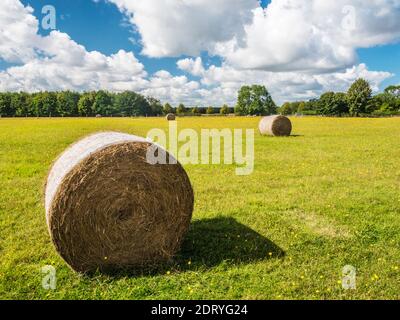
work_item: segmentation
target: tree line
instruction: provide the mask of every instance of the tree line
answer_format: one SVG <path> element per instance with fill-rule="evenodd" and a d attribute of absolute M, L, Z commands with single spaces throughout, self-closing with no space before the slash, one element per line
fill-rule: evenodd
<path fill-rule="evenodd" d="M 342 116 L 351 116 L 355 117 L 364 116 L 387 116 L 400 115 L 400 86 L 389 86 L 383 92 L 376 95 L 372 95 L 372 90 L 369 83 L 364 79 L 357 79 L 351 86 L 347 92 L 327 92 L 321 95 L 320 99 L 313 99 L 308 101 L 290 102 L 285 103 L 277 110 L 284 115 L 292 115 L 296 114 L 305 115 Z"/>
<path fill-rule="evenodd" d="M 278 108 L 265 86 L 256 85 L 250 86 L 243 86 L 239 91 L 237 104 L 235 108 L 235 113 L 241 115 L 269 115 L 279 113 L 285 115 L 311 115 L 334 116 L 351 116 L 355 117 L 364 116 L 385 116 L 400 115 L 400 86 L 389 86 L 381 93 L 374 95 L 369 82 L 361 78 L 355 81 L 350 87 L 347 92 L 327 92 L 322 94 L 319 98 L 306 101 L 287 102 Z"/>
<path fill-rule="evenodd" d="M 53 92 L 39 92 L 30 94 L 25 92 L 12 93 L 10 92 L 0 93 L 0 116 L 7 117 L 75 117 L 79 116 L 83 117 L 98 116 L 125 116 L 129 117 L 144 116 L 159 116 L 171 113 L 176 113 L 182 115 L 219 114 L 228 114 L 233 112 L 233 109 L 225 105 L 221 108 L 207 107 L 196 107 L 188 108 L 183 104 L 179 104 L 176 108 L 167 103 L 163 106 L 160 101 L 152 97 L 146 97 L 140 94 L 130 91 L 119 93 L 113 93 L 101 90 L 81 93 L 71 91 Z"/>
<path fill-rule="evenodd" d="M 373 96 L 371 86 L 365 79 L 357 79 L 346 93 L 340 92 L 325 92 L 320 98 L 307 101 L 291 102 L 284 103 L 281 107 L 277 106 L 265 86 L 260 85 L 244 86 L 239 90 L 237 103 L 234 108 L 224 105 L 220 108 L 208 107 L 196 107 L 187 108 L 183 103 L 175 107 L 168 103 L 162 104 L 159 100 L 152 97 L 146 97 L 140 94 L 130 91 L 119 93 L 112 93 L 104 90 L 80 93 L 71 91 L 26 93 L 27 92 L 12 93 L 8 92 L 0 93 L 0 117 L 60 117 L 121 116 L 126 117 L 149 116 L 159 116 L 174 113 L 180 115 L 199 115 L 206 114 L 213 115 L 218 114 L 227 115 L 233 113 L 240 115 L 267 115 L 279 113 L 285 115 L 301 114 L 306 115 L 341 116 L 359 116 L 372 115 L 379 116 L 400 115 L 400 86 L 390 86 L 382 93 Z"/>

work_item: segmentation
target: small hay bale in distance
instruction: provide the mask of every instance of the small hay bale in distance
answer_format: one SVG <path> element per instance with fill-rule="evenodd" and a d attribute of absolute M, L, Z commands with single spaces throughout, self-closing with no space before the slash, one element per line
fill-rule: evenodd
<path fill-rule="evenodd" d="M 189 227 L 192 215 L 194 199 L 191 183 L 181 164 L 149 164 L 146 157 L 148 148 L 153 145 L 143 138 L 115 132 L 105 132 L 89 136 L 69 147 L 55 162 L 48 176 L 45 193 L 46 220 L 52 240 L 59 254 L 74 270 L 83 273 L 98 270 L 105 271 L 153 265 L 170 260 L 179 249 L 182 241 Z M 166 152 L 167 159 L 172 156 L 158 146 L 158 152 Z"/>
<path fill-rule="evenodd" d="M 276 116 L 271 116 L 263 117 L 260 122 L 259 125 L 259 130 L 262 135 L 281 136 L 290 136 L 292 131 L 292 124 L 290 120 L 286 117 L 281 115 L 274 115 Z"/>
<path fill-rule="evenodd" d="M 166 120 L 171 121 L 175 121 L 176 119 L 176 118 L 175 114 L 171 113 L 169 113 L 168 115 L 167 113 Z"/>

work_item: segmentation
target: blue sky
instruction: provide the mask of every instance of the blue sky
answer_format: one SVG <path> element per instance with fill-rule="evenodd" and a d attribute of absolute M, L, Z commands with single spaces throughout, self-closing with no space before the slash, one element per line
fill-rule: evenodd
<path fill-rule="evenodd" d="M 359 60 L 366 63 L 371 69 L 378 70 L 386 71 L 394 74 L 394 77 L 384 81 L 381 86 L 381 89 L 383 89 L 390 85 L 395 85 L 400 84 L 400 44 L 396 44 L 377 46 L 372 48 L 364 49 L 358 49 Z"/>
<path fill-rule="evenodd" d="M 154 59 L 141 55 L 140 35 L 134 32 L 132 26 L 126 23 L 124 15 L 118 9 L 115 5 L 104 1 L 95 2 L 88 0 L 76 0 L 72 1 L 58 0 L 47 0 L 44 4 L 52 4 L 57 10 L 57 27 L 60 31 L 68 33 L 72 39 L 86 47 L 88 51 L 96 50 L 108 55 L 117 52 L 120 48 L 129 51 L 133 51 L 150 73 L 152 73 L 164 68 L 174 74 L 183 74 L 176 66 L 177 58 L 161 58 Z M 395 74 L 396 76 L 383 82 L 382 87 L 392 84 L 396 84 L 400 83 L 400 44 L 380 46 L 371 48 L 358 50 L 359 57 L 359 61 L 367 64 L 371 69 L 391 72 Z M 35 9 L 34 15 L 39 19 L 42 17 L 41 9 L 45 2 L 41 0 L 23 0 L 24 5 L 29 5 Z M 220 59 L 209 57 L 206 52 L 201 56 L 208 62 L 212 64 L 220 64 Z M 271 2 L 268 0 L 262 0 L 261 4 L 264 8 Z M 132 44 L 131 38 L 135 39 L 136 45 Z M 43 34 L 49 33 L 41 29 L 39 30 Z M 0 62 L 0 69 L 6 64 Z"/>
<path fill-rule="evenodd" d="M 341 42 L 340 37 L 332 37 L 331 41 L 340 41 L 320 48 L 306 49 L 317 45 L 321 39 L 304 39 L 304 48 L 297 40 L 308 33 L 299 33 L 298 37 L 291 37 L 294 29 L 290 26 L 277 38 L 274 34 L 276 30 L 264 29 L 267 34 L 259 41 L 265 45 L 251 44 L 252 36 L 263 36 L 262 25 L 255 23 L 257 16 L 260 22 L 262 11 L 254 11 L 254 18 L 248 4 L 256 5 L 255 0 L 235 3 L 222 0 L 221 17 L 207 16 L 207 5 L 213 6 L 213 0 L 203 0 L 204 8 L 183 8 L 190 10 L 182 14 L 183 19 L 190 14 L 186 21 L 187 35 L 177 21 L 175 26 L 173 20 L 161 21 L 165 15 L 179 16 L 179 12 L 163 12 L 161 6 L 169 8 L 164 0 L 154 0 L 152 9 L 147 2 L 121 0 L 125 7 L 119 7 L 111 0 L 76 0 L 72 1 L 50 0 L 6 0 L 34 8 L 33 14 L 39 22 L 43 17 L 41 10 L 44 5 L 54 5 L 57 15 L 57 30 L 67 35 L 75 42 L 85 47 L 87 53 L 97 51 L 103 54 L 102 59 L 113 60 L 112 56 L 122 50 L 133 55 L 123 55 L 134 76 L 127 76 L 121 69 L 110 79 L 105 80 L 102 73 L 96 82 L 87 83 L 92 74 L 86 74 L 78 79 L 72 75 L 66 75 L 63 83 L 61 78 L 52 80 L 40 78 L 44 71 L 33 70 L 32 64 L 37 66 L 36 60 L 10 59 L 0 50 L 0 90 L 54 90 L 68 88 L 78 90 L 99 89 L 122 90 L 126 88 L 154 95 L 162 100 L 170 99 L 175 103 L 182 101 L 192 104 L 203 101 L 217 104 L 225 102 L 234 103 L 235 93 L 240 86 L 251 82 L 265 84 L 279 103 L 289 100 L 297 100 L 314 97 L 327 90 L 344 91 L 356 77 L 365 76 L 377 90 L 382 90 L 388 85 L 400 83 L 400 47 L 398 31 L 400 27 L 400 8 L 384 11 L 388 15 L 381 20 L 375 16 L 371 18 L 370 13 L 380 8 L 368 8 L 368 12 L 363 9 L 372 1 L 349 0 L 344 3 L 353 3 L 361 25 L 373 28 L 354 32 L 355 44 L 348 46 L 352 39 Z M 279 19 L 290 19 L 290 15 L 286 15 L 285 0 L 262 1 L 261 6 L 266 9 L 270 16 L 262 21 L 267 27 L 269 23 L 279 31 Z M 36 48 L 30 45 L 20 51 L 44 52 L 47 57 L 40 60 L 42 70 L 47 64 L 60 74 L 71 68 L 64 64 L 57 69 L 57 52 L 46 52 L 46 47 Z M 240 49 L 230 50 L 227 44 L 245 34 L 246 43 L 250 40 L 250 46 L 242 48 L 243 43 L 239 42 Z M 44 39 L 52 39 L 50 32 L 39 28 L 38 33 Z M 205 38 L 197 42 L 189 40 L 191 34 Z M 23 74 L 33 79 L 29 82 L 19 79 Z M 244 27 L 252 23 L 254 35 Z M 10 66 L 19 66 L 21 70 L 10 72 Z M 341 14 L 342 8 L 338 7 L 331 15 Z M 327 31 L 323 39 L 332 35 L 332 31 Z M 125 12 L 140 18 L 140 23 Z M 72 45 L 66 41 L 61 50 Z M 240 9 L 245 13 L 241 17 L 236 14 Z M 158 27 L 160 32 L 152 32 L 152 27 Z M 164 39 L 171 39 L 166 45 L 162 43 Z M 292 47 L 294 52 L 287 53 L 287 49 Z M 388 20 L 388 27 L 380 28 Z M 318 53 L 322 61 L 315 61 Z M 200 20 L 196 15 L 196 9 L 201 15 Z M 306 7 L 307 1 L 299 0 Z M 301 11 L 293 11 L 301 17 Z M 321 50 L 315 54 L 310 50 Z M 308 17 L 305 17 L 305 30 Z M 241 19 L 246 16 L 245 24 Z M 157 12 L 157 3 L 161 9 Z M 67 51 L 59 55 L 65 56 Z M 75 74 L 81 69 L 75 69 Z M 211 15 L 216 13 L 210 10 Z"/>
<path fill-rule="evenodd" d="M 73 40 L 85 46 L 88 51 L 96 50 L 108 55 L 115 53 L 121 49 L 134 52 L 149 73 L 154 73 L 161 69 L 164 69 L 176 75 L 184 73 L 176 67 L 177 58 L 149 58 L 141 54 L 140 35 L 136 32 L 132 26 L 128 24 L 124 16 L 115 5 L 104 1 L 78 0 L 69 1 L 61 0 L 50 0 L 46 1 L 36 0 L 23 0 L 24 5 L 29 5 L 35 10 L 34 14 L 38 19 L 42 18 L 41 10 L 44 4 L 49 4 L 54 6 L 57 11 L 57 29 L 70 35 Z M 218 57 L 209 57 L 206 52 L 203 52 L 202 57 L 205 62 L 211 64 L 220 65 L 221 61 Z M 45 35 L 50 32 L 40 28 L 40 33 Z"/>

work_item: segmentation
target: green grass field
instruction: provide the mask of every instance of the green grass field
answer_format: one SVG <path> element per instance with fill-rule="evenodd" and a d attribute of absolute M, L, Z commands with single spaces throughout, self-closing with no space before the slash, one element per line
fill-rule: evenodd
<path fill-rule="evenodd" d="M 43 185 L 51 163 L 69 144 L 90 133 L 102 130 L 113 130 L 143 135 L 153 128 L 167 128 L 167 121 L 160 119 L 0 119 L 0 298 L 5 299 L 400 299 L 400 118 L 378 119 L 293 118 L 295 136 L 288 138 L 273 138 L 256 135 L 255 150 L 255 172 L 249 176 L 235 176 L 235 166 L 186 166 L 195 191 L 195 209 L 191 229 L 180 253 L 173 264 L 161 267 L 157 270 L 107 275 L 82 276 L 73 272 L 56 253 L 48 235 L 43 204 Z M 185 118 L 178 121 L 179 128 L 257 128 L 259 118 Z M 357 267 L 357 289 L 348 291 L 341 288 L 342 268 L 346 265 Z M 57 270 L 57 290 L 43 290 L 41 267 L 52 264 Z"/>

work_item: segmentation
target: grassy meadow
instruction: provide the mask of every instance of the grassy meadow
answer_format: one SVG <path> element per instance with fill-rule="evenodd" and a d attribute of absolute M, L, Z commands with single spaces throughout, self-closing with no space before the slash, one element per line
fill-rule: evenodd
<path fill-rule="evenodd" d="M 105 275 L 99 273 L 89 276 L 80 275 L 72 271 L 57 254 L 50 240 L 46 225 L 43 202 L 43 185 L 52 162 L 67 146 L 81 137 L 97 131 L 114 130 L 145 136 L 151 128 L 167 128 L 168 123 L 163 119 L 104 118 L 100 119 L 0 119 L 0 299 L 400 299 L 400 118 L 384 119 L 358 119 L 310 118 L 293 118 L 294 136 L 287 138 L 262 137 L 256 132 L 254 173 L 249 176 L 235 176 L 235 166 L 213 165 L 185 165 L 195 191 L 195 207 L 191 229 L 181 251 L 172 264 L 163 266 L 156 270 Z M 216 118 L 178 118 L 178 128 L 257 128 L 259 118 Z M 352 264 L 357 270 L 357 289 L 345 291 L 342 287 L 342 267 Z M 57 269 L 57 290 L 43 290 L 41 267 L 51 265 Z"/>

